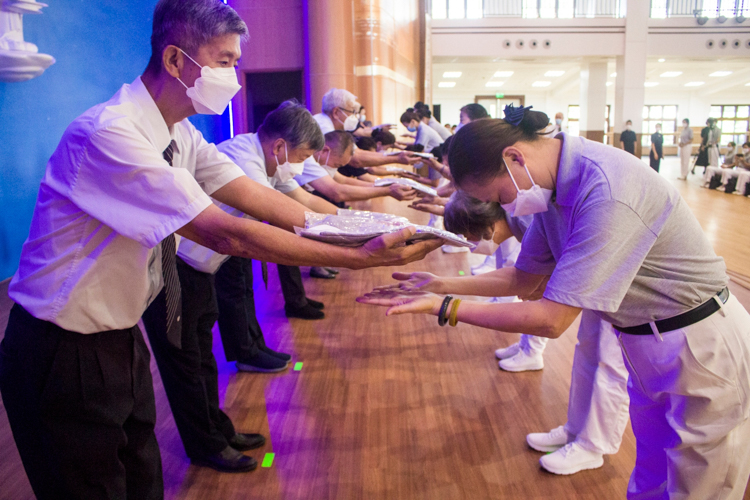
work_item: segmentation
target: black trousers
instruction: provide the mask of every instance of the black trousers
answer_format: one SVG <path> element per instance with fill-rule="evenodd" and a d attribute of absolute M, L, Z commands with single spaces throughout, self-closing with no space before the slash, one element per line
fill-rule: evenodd
<path fill-rule="evenodd" d="M 165 297 L 163 290 L 143 315 L 143 320 L 177 427 L 187 455 L 192 459 L 220 452 L 228 446 L 228 442 L 235 434 L 234 426 L 228 416 L 219 408 L 218 375 L 216 362 L 212 352 L 213 339 L 211 330 L 218 316 L 214 287 L 213 276 L 194 269 L 178 258 L 177 266 L 182 292 L 182 349 L 175 348 L 167 339 L 164 313 Z"/>
<path fill-rule="evenodd" d="M 265 343 L 262 330 L 257 320 L 254 298 L 252 260 L 238 257 L 232 257 L 224 263 L 216 274 L 216 290 L 219 313 L 218 322 L 226 359 L 232 361 L 247 359 L 255 356 Z M 292 308 L 305 307 L 307 300 L 299 267 L 291 266 L 277 265 L 279 278 L 286 305 Z"/>
<path fill-rule="evenodd" d="M 40 499 L 163 499 L 163 485 L 161 459 L 154 431 L 155 405 L 148 349 L 137 326 L 128 329 L 85 334 L 65 330 L 51 323 L 34 318 L 17 303 L 12 308 L 4 339 L 0 345 L 0 389 L 15 441 L 35 495 Z"/>

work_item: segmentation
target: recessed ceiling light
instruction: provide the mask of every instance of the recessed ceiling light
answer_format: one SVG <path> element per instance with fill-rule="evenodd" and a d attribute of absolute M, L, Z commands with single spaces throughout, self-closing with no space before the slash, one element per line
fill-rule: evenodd
<path fill-rule="evenodd" d="M 551 85 L 551 82 L 547 81 L 536 81 L 532 83 L 532 87 L 546 87 Z"/>
<path fill-rule="evenodd" d="M 463 72 L 457 71 L 449 71 L 443 73 L 443 78 L 457 78 L 461 77 L 462 73 Z"/>
<path fill-rule="evenodd" d="M 644 87 L 654 87 L 658 85 L 660 83 L 656 82 L 645 82 L 644 85 Z"/>
<path fill-rule="evenodd" d="M 566 73 L 565 72 L 564 70 L 550 70 L 552 71 L 548 71 L 543 75 L 546 77 L 557 77 L 561 76 Z"/>
<path fill-rule="evenodd" d="M 685 87 L 696 87 L 704 85 L 705 82 L 697 81 L 693 82 L 689 82 L 685 84 Z"/>
<path fill-rule="evenodd" d="M 513 75 L 515 73 L 512 71 L 498 71 L 494 73 L 494 77 L 504 78 L 505 77 L 509 77 Z"/>
<path fill-rule="evenodd" d="M 610 74 L 610 77 L 615 77 L 618 75 L 616 74 L 618 73 L 614 72 Z"/>
<path fill-rule="evenodd" d="M 659 60 L 658 58 L 658 62 L 663 63 L 661 62 L 665 62 L 665 59 L 664 58 L 660 58 Z"/>
<path fill-rule="evenodd" d="M 438 87 L 443 88 L 451 88 L 455 87 L 456 83 L 457 82 L 439 82 Z"/>
<path fill-rule="evenodd" d="M 732 71 L 717 71 L 712 73 L 708 76 L 713 77 L 723 77 L 732 74 Z"/>
<path fill-rule="evenodd" d="M 680 76 L 683 73 L 680 71 L 667 71 L 669 72 L 665 72 L 660 75 L 662 77 L 668 78 L 672 78 Z"/>
<path fill-rule="evenodd" d="M 613 82 L 606 82 L 606 86 L 610 86 L 613 85 Z"/>
<path fill-rule="evenodd" d="M 501 87 L 504 83 L 505 82 L 499 81 L 488 81 L 485 86 L 488 87 Z"/>

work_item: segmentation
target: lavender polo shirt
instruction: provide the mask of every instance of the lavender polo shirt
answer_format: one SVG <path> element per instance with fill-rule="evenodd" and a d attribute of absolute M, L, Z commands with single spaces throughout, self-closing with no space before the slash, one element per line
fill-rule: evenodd
<path fill-rule="evenodd" d="M 728 284 L 724 260 L 717 256 L 697 221 L 678 192 L 669 182 L 632 155 L 610 146 L 562 133 L 557 136 L 563 143 L 556 184 L 556 195 L 547 212 L 537 214 L 525 235 L 516 267 L 528 273 L 552 275 L 543 296 L 552 301 L 595 311 L 605 321 L 624 327 L 632 326 L 679 315 L 705 302 Z"/>

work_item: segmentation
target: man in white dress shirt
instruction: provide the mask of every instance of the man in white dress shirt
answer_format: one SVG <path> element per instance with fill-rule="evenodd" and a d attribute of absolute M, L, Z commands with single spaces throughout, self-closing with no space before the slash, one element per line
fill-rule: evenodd
<path fill-rule="evenodd" d="M 373 265 L 391 265 L 420 258 L 440 244 L 435 242 L 392 248 L 413 233 L 411 229 L 377 239 L 358 249 L 331 246 L 294 236 L 291 229 L 304 223 L 305 207 L 251 180 L 211 144 L 185 119 L 196 112 L 221 114 L 239 88 L 233 68 L 240 56 L 240 40 L 248 30 L 234 10 L 217 0 L 160 0 L 154 14 L 151 61 L 144 75 L 122 88 L 107 102 L 91 108 L 69 126 L 49 162 L 40 188 L 28 239 L 23 246 L 19 267 L 8 289 L 14 304 L 0 349 L 0 390 L 17 446 L 36 497 L 41 498 L 121 498 L 146 499 L 163 498 L 161 462 L 154 431 L 155 409 L 148 350 L 136 323 L 167 282 L 168 334 L 179 324 L 179 287 L 174 288 L 174 232 L 219 252 L 295 265 L 312 264 L 360 268 Z M 230 216 L 212 203 L 210 196 L 271 225 Z"/>

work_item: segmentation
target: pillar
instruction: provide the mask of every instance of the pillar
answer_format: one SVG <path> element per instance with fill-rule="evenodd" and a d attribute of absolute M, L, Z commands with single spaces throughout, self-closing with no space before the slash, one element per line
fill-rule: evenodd
<path fill-rule="evenodd" d="M 305 69 L 304 73 L 306 98 L 308 106 L 313 113 L 321 112 L 322 96 L 332 87 L 343 88 L 357 94 L 354 65 L 353 9 L 352 0 L 303 0 L 303 24 L 305 32 Z M 277 28 L 283 30 L 283 25 Z"/>
<path fill-rule="evenodd" d="M 580 136 L 599 142 L 603 142 L 606 104 L 607 62 L 584 62 L 581 69 L 580 98 Z"/>
<path fill-rule="evenodd" d="M 645 90 L 644 85 L 646 73 L 647 57 L 647 43 L 649 16 L 649 2 L 643 2 L 628 2 L 625 32 L 625 45 L 623 55 L 616 58 L 615 106 L 613 123 L 614 135 L 614 146 L 619 147 L 620 143 L 619 138 L 620 134 L 624 129 L 626 120 L 631 120 L 638 139 L 636 143 L 635 154 L 641 157 L 642 113 L 645 97 Z"/>

